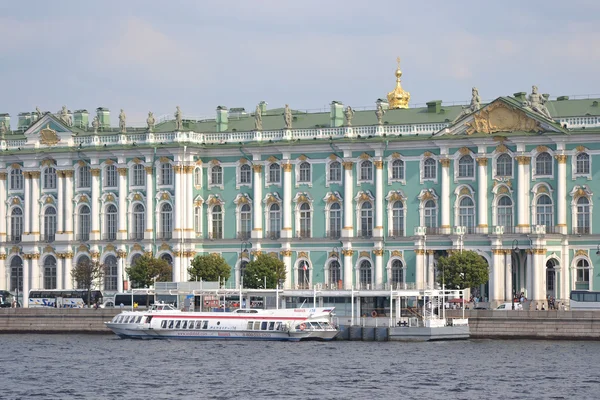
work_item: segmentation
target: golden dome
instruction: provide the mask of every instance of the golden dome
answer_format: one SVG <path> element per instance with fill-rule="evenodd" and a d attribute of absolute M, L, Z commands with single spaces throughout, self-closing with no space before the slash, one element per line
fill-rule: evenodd
<path fill-rule="evenodd" d="M 394 90 L 388 93 L 387 97 L 389 105 L 389 109 L 409 108 L 408 104 L 410 100 L 410 93 L 402 89 L 401 84 L 401 79 L 402 73 L 400 69 L 400 56 L 397 59 L 398 66 L 395 72 L 396 80 L 396 86 Z"/>

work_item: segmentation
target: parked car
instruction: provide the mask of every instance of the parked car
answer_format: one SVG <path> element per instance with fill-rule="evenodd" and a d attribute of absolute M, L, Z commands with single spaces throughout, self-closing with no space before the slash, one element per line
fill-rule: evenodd
<path fill-rule="evenodd" d="M 494 309 L 497 310 L 513 310 L 513 303 L 502 303 L 496 308 Z M 514 310 L 523 310 L 522 304 L 520 303 L 515 302 L 514 305 Z"/>

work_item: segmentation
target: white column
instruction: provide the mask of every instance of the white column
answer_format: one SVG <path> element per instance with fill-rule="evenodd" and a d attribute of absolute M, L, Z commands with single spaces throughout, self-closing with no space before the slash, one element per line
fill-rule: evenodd
<path fill-rule="evenodd" d="M 557 155 L 556 158 L 558 162 L 558 169 L 557 196 L 557 226 L 561 234 L 567 234 L 567 209 L 566 198 L 567 194 L 566 175 L 566 169 L 567 155 Z"/>
<path fill-rule="evenodd" d="M 32 190 L 32 225 L 32 229 L 31 233 L 35 235 L 40 235 L 40 205 L 39 201 L 40 197 L 40 177 L 41 173 L 39 171 L 31 172 Z"/>
<path fill-rule="evenodd" d="M 518 162 L 518 186 L 517 197 L 518 201 L 517 208 L 518 206 L 517 233 L 529 233 L 530 227 L 528 202 L 530 185 L 529 176 L 529 167 L 531 158 L 527 156 L 518 156 L 516 158 Z"/>
<path fill-rule="evenodd" d="M 533 288 L 534 283 L 533 272 L 533 249 L 527 249 L 526 253 L 527 257 L 526 264 L 526 275 L 525 279 L 526 279 L 525 285 L 526 289 L 526 296 L 528 299 L 533 301 L 534 297 Z M 533 309 L 535 309 L 535 303 L 533 303 Z"/>
<path fill-rule="evenodd" d="M 6 240 L 7 230 L 6 220 L 7 216 L 7 209 L 6 205 L 7 195 L 7 185 L 6 187 L 7 179 L 7 172 L 1 172 L 0 175 L 0 242 L 4 242 Z M 8 286 L 0 284 L 0 287 L 6 287 Z"/>
<path fill-rule="evenodd" d="M 441 186 L 442 184 L 441 193 L 442 198 L 440 199 L 441 204 L 441 232 L 445 234 L 449 234 L 451 230 L 450 221 L 450 173 L 449 171 L 451 159 L 445 158 L 439 160 L 442 166 L 441 177 Z"/>
<path fill-rule="evenodd" d="M 127 208 L 126 204 L 127 194 L 127 178 L 128 168 L 118 168 L 119 178 L 119 204 L 118 225 L 117 240 L 127 240 Z"/>
<path fill-rule="evenodd" d="M 64 171 L 60 170 L 57 173 L 57 217 L 57 234 L 64 234 Z"/>
<path fill-rule="evenodd" d="M 74 170 L 65 171 L 65 233 L 72 235 L 73 233 L 73 176 Z"/>
<path fill-rule="evenodd" d="M 569 244 L 568 239 L 564 239 L 562 246 L 561 274 L 560 277 L 561 289 L 560 294 L 556 297 L 560 297 L 561 301 L 566 301 L 570 296 L 570 289 L 571 291 L 570 282 L 570 265 L 569 248 Z"/>
<path fill-rule="evenodd" d="M 375 209 L 375 226 L 373 236 L 378 237 L 383 237 L 383 220 L 384 210 L 383 177 L 383 161 L 375 161 L 374 164 L 376 168 L 376 172 L 375 176 L 376 180 Z"/>
<path fill-rule="evenodd" d="M 144 238 L 149 240 L 152 239 L 154 230 L 154 224 L 153 219 L 155 211 L 153 206 L 154 202 L 154 193 L 153 189 L 154 187 L 153 183 L 154 183 L 152 172 L 153 172 L 153 166 L 145 166 L 146 176 L 146 230 L 144 234 Z M 175 204 L 174 209 L 177 208 Z"/>
<path fill-rule="evenodd" d="M 31 261 L 31 289 L 39 289 L 43 288 L 43 285 L 41 275 L 40 254 L 32 254 L 33 259 Z"/>
<path fill-rule="evenodd" d="M 64 267 L 64 262 L 63 258 L 62 253 L 56 253 L 56 267 L 57 285 L 57 289 L 64 289 L 64 282 L 65 278 Z"/>
<path fill-rule="evenodd" d="M 281 253 L 283 257 L 283 263 L 285 264 L 286 276 L 284 286 L 285 289 L 292 289 L 292 263 L 291 259 L 292 251 L 288 249 L 284 250 L 282 250 Z"/>
<path fill-rule="evenodd" d="M 540 309 L 543 301 L 544 303 L 546 300 L 546 267 L 544 264 L 545 249 L 538 248 L 534 250 L 533 262 L 533 274 L 534 278 L 533 285 L 533 300 L 540 303 Z M 547 303 L 546 308 L 547 310 Z"/>
<path fill-rule="evenodd" d="M 355 214 L 352 208 L 353 200 L 353 176 L 352 172 L 353 166 L 353 162 L 343 162 L 344 172 L 344 197 L 343 212 L 344 224 L 342 233 L 342 237 L 346 238 L 353 237 L 353 217 Z"/>
<path fill-rule="evenodd" d="M 23 277 L 22 298 L 22 305 L 24 308 L 28 308 L 28 293 L 31 288 L 30 283 L 30 277 L 31 265 L 33 254 L 25 254 L 23 258 L 23 274 L 22 279 Z M 18 281 L 17 284 L 18 286 Z"/>
<path fill-rule="evenodd" d="M 173 281 L 176 282 L 180 282 L 181 276 L 181 261 L 182 251 L 180 250 L 176 250 L 175 252 L 174 250 L 173 271 Z"/>
<path fill-rule="evenodd" d="M 415 273 L 415 280 L 416 288 L 420 290 L 424 289 L 425 287 L 424 264 L 425 266 L 425 255 L 426 251 L 423 249 L 415 249 L 416 260 Z"/>
<path fill-rule="evenodd" d="M 71 273 L 72 273 L 73 268 L 72 264 L 73 258 L 73 253 L 69 252 L 68 251 L 65 255 L 65 260 L 64 258 L 65 263 L 64 267 L 65 281 L 65 290 L 69 290 L 73 289 L 73 281 Z"/>
<path fill-rule="evenodd" d="M 478 214 L 478 233 L 488 233 L 488 213 L 487 188 L 488 184 L 487 167 L 488 159 L 485 157 L 477 158 L 478 170 L 478 175 L 477 179 L 478 183 L 478 202 L 477 206 Z"/>
<path fill-rule="evenodd" d="M 436 288 L 435 287 L 435 283 L 434 258 L 434 251 L 432 250 L 427 250 L 426 255 L 425 253 L 426 261 L 427 277 L 428 287 L 432 289 Z"/>
<path fill-rule="evenodd" d="M 91 168 L 92 181 L 91 204 L 91 225 L 90 240 L 96 240 L 100 239 L 100 216 L 101 212 L 100 207 L 100 178 L 101 170 L 98 168 Z"/>
<path fill-rule="evenodd" d="M 195 238 L 194 227 L 194 193 L 193 176 L 194 166 L 187 166 L 186 169 L 186 200 L 185 209 L 187 214 L 186 221 L 186 225 L 185 229 L 187 238 Z M 186 269 L 186 277 L 187 275 L 187 267 Z"/>
<path fill-rule="evenodd" d="M 489 301 L 493 302 L 492 307 L 494 307 L 496 302 L 500 302 L 503 298 L 504 286 L 504 274 L 505 266 L 503 262 L 504 255 L 504 251 L 500 249 L 492 249 L 492 267 L 490 272 L 489 291 Z"/>
<path fill-rule="evenodd" d="M 174 221 L 174 231 L 173 238 L 178 239 L 182 237 L 182 215 L 185 216 L 183 208 L 181 210 L 182 204 L 182 179 L 183 167 L 178 165 L 174 166 L 175 180 L 175 192 L 174 201 L 175 203 L 173 215 Z M 179 275 L 176 275 L 178 282 L 179 280 Z"/>
<path fill-rule="evenodd" d="M 253 165 L 253 198 L 254 196 L 253 205 L 253 216 L 254 214 L 253 223 L 252 238 L 263 238 L 263 227 L 262 220 L 263 222 L 262 197 L 262 165 Z"/>
<path fill-rule="evenodd" d="M 353 255 L 354 251 L 350 249 L 343 249 L 342 252 L 344 260 L 343 263 L 344 273 L 343 277 L 344 289 L 347 290 L 351 290 L 353 286 Z"/>
<path fill-rule="evenodd" d="M 32 208 L 31 185 L 31 172 L 23 172 L 24 178 L 24 207 L 23 205 L 24 220 L 23 235 L 27 235 L 31 233 L 31 220 Z"/>
<path fill-rule="evenodd" d="M 284 173 L 283 180 L 283 228 L 281 234 L 281 238 L 291 238 L 294 236 L 292 230 L 292 171 L 293 165 L 287 159 L 282 165 Z"/>
<path fill-rule="evenodd" d="M 513 297 L 513 275 L 512 254 L 512 250 L 504 250 L 505 264 L 505 301 L 511 301 L 512 303 Z"/>
<path fill-rule="evenodd" d="M 118 275 L 117 290 L 119 292 L 123 292 L 124 290 L 123 284 L 125 280 L 125 271 L 124 267 L 125 259 L 121 257 L 117 257 L 117 277 Z"/>
<path fill-rule="evenodd" d="M 0 253 L 0 288 L 5 288 L 6 290 L 10 289 L 9 286 L 10 282 L 9 277 L 9 272 L 6 268 L 6 259 L 7 257 L 6 253 L 2 253 L 1 255 Z M 0 203 L 1 206 L 4 203 Z"/>
<path fill-rule="evenodd" d="M 375 258 L 375 288 L 373 289 L 379 290 L 383 290 L 383 254 L 384 250 L 380 248 L 374 250 Z"/>

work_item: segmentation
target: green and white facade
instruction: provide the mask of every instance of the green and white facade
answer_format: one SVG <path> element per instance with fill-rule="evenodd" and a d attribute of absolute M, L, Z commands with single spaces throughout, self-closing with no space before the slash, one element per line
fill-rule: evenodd
<path fill-rule="evenodd" d="M 473 250 L 484 256 L 490 267 L 489 282 L 480 293 L 494 303 L 511 299 L 514 292 L 525 292 L 528 299 L 543 301 L 547 295 L 568 300 L 570 290 L 600 288 L 599 263 L 600 215 L 594 212 L 595 193 L 600 193 L 600 100 L 559 98 L 546 103 L 552 120 L 524 106 L 525 92 L 486 103 L 478 112 L 464 115 L 462 106 L 447 106 L 436 100 L 421 108 L 388 109 L 380 122 L 374 109 L 356 111 L 349 122 L 341 102 L 331 102 L 331 110 L 314 114 L 292 110 L 292 127 L 285 127 L 282 108 L 269 110 L 261 102 L 262 127 L 256 131 L 254 114 L 218 106 L 216 119 L 196 120 L 184 117 L 179 130 L 173 117 L 160 119 L 153 128 L 110 128 L 108 109 L 97 108 L 98 132 L 88 126 L 89 112 L 80 109 L 65 119 L 49 113 L 21 113 L 0 141 L 0 289 L 14 290 L 19 279 L 24 293 L 33 288 L 73 288 L 70 270 L 83 259 L 97 259 L 110 266 L 103 290 L 120 292 L 127 284 L 124 269 L 146 251 L 173 263 L 173 281 L 188 280 L 187 268 L 195 255 L 219 252 L 233 268 L 228 286 L 239 285 L 241 268 L 257 252 L 270 253 L 282 259 L 287 268 L 286 290 L 318 287 L 320 291 L 346 289 L 434 288 L 436 259 L 452 251 Z M 10 127 L 10 117 L 1 113 L 0 122 Z M 388 103 L 379 101 L 385 111 Z"/>

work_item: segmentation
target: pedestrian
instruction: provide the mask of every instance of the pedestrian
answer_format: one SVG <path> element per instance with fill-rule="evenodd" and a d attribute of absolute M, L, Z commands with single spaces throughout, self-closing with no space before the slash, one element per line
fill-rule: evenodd
<path fill-rule="evenodd" d="M 543 311 L 547 310 L 545 308 L 545 303 L 542 303 L 541 310 Z"/>
<path fill-rule="evenodd" d="M 539 311 L 539 303 L 536 303 L 536 307 L 535 310 L 538 311 Z"/>
<path fill-rule="evenodd" d="M 124 305 L 121 301 L 120 306 L 120 308 L 123 309 L 124 307 Z"/>

